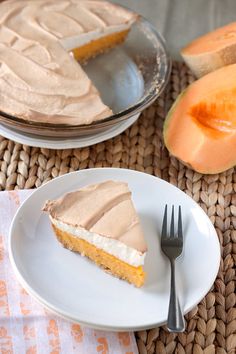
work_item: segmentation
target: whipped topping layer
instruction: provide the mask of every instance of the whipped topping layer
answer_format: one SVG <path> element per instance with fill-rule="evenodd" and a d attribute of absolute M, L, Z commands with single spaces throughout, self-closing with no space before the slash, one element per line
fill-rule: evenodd
<path fill-rule="evenodd" d="M 49 212 L 51 219 L 53 223 L 57 222 L 60 227 L 65 227 L 66 224 L 69 230 L 73 230 L 72 235 L 79 236 L 82 229 L 82 236 L 84 234 L 83 230 L 87 230 L 86 237 L 92 236 L 91 240 L 95 239 L 99 246 L 99 242 L 103 240 L 100 244 L 113 245 L 117 252 L 116 256 L 120 258 L 122 254 L 129 258 L 130 263 L 133 254 L 134 257 L 133 262 L 137 262 L 137 254 L 145 254 L 147 248 L 138 216 L 134 208 L 131 198 L 131 194 L 126 183 L 115 181 L 106 181 L 98 184 L 91 185 L 76 191 L 66 194 L 61 198 L 46 202 L 43 210 Z M 130 248 L 137 252 L 131 253 L 127 250 Z M 126 247 L 121 248 L 116 246 L 121 244 Z M 102 237 L 99 241 L 96 235 Z M 85 240 L 90 242 L 90 238 Z"/>
<path fill-rule="evenodd" d="M 20 117 L 30 121 L 72 124 L 87 124 L 106 117 L 112 114 L 111 109 L 104 105 L 97 90 L 75 59 L 68 53 L 71 49 L 79 47 L 91 41 L 118 31 L 128 29 L 136 19 L 136 15 L 129 11 L 106 1 L 88 0 L 10 0 L 0 3 L 0 110 L 6 113 Z"/>
<path fill-rule="evenodd" d="M 82 239 L 86 241 L 109 254 L 114 256 L 128 264 L 135 267 L 142 266 L 144 263 L 146 253 L 140 252 L 133 248 L 127 246 L 123 243 L 118 240 L 105 237 L 95 233 L 86 230 L 82 228 L 75 227 L 59 221 L 50 217 L 52 224 L 62 231 L 69 233 L 75 237 Z"/>

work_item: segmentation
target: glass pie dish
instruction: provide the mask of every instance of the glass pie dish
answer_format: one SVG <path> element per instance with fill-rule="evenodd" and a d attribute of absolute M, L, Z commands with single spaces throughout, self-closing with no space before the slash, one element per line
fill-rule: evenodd
<path fill-rule="evenodd" d="M 158 32 L 147 20 L 140 16 L 139 20 L 133 25 L 129 34 L 124 43 L 90 60 L 83 68 L 98 90 L 104 103 L 111 108 L 114 114 L 106 118 L 87 125 L 78 125 L 60 124 L 33 122 L 1 112 L 0 113 L 0 123 L 8 128 L 14 129 L 23 133 L 51 137 L 70 137 L 81 136 L 100 133 L 140 113 L 152 103 L 161 94 L 167 83 L 169 78 L 171 66 L 171 62 L 166 50 L 166 46 L 164 40 Z"/>

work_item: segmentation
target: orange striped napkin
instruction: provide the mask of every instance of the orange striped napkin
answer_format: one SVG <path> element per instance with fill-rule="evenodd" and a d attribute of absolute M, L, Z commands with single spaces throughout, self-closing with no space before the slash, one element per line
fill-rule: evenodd
<path fill-rule="evenodd" d="M 18 207 L 32 191 L 13 191 L 9 192 L 0 192 L 0 353 L 5 353 L 9 354 L 13 353 L 42 354 L 49 353 L 53 354 L 66 353 L 95 354 L 93 353 L 108 354 L 138 354 L 135 338 L 133 333 L 116 333 L 94 330 L 82 327 L 80 325 L 71 323 L 56 316 L 50 313 L 30 296 L 18 283 L 9 261 L 7 245 L 9 228 L 13 217 Z"/>

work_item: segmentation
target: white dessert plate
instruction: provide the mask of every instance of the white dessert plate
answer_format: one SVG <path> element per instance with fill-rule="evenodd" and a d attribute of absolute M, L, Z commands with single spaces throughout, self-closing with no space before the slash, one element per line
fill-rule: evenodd
<path fill-rule="evenodd" d="M 204 211 L 187 195 L 172 185 L 160 179 L 144 173 L 123 169 L 104 168 L 83 170 L 59 177 L 37 189 L 20 207 L 12 223 L 10 232 L 9 251 L 11 262 L 18 279 L 25 289 L 48 309 L 67 319 L 90 327 L 107 330 L 139 330 L 158 326 L 166 322 L 168 309 L 170 282 L 170 269 L 168 261 L 162 253 L 160 247 L 160 236 L 163 213 L 165 204 L 172 205 L 182 205 L 184 240 L 184 251 L 182 255 L 177 261 L 177 281 L 181 304 L 186 314 L 204 297 L 211 287 L 216 277 L 219 268 L 220 258 L 220 248 L 218 239 L 215 229 Z M 147 274 L 146 282 L 143 288 L 137 288 L 103 271 L 87 259 L 62 247 L 55 237 L 51 228 L 48 216 L 41 211 L 45 200 L 57 198 L 62 194 L 92 183 L 97 183 L 108 179 L 119 180 L 127 182 L 131 190 L 134 203 L 142 224 L 149 250 L 146 258 L 145 267 Z"/>
<path fill-rule="evenodd" d="M 80 148 L 90 146 L 107 140 L 116 136 L 120 134 L 131 126 L 138 118 L 140 114 L 138 114 L 126 120 L 121 122 L 117 124 L 106 130 L 96 133 L 89 135 L 80 136 L 67 138 L 47 137 L 39 136 L 32 134 L 22 132 L 15 129 L 9 128 L 3 124 L 0 124 L 0 134 L 6 138 L 14 141 L 18 143 L 28 145 L 34 147 L 53 149 L 61 149 Z"/>

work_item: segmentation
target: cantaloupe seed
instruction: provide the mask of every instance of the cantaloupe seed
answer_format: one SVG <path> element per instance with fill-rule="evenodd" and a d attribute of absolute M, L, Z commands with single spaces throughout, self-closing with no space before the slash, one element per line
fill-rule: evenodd
<path fill-rule="evenodd" d="M 234 30 L 230 30 L 232 31 L 229 31 L 213 38 L 213 40 L 217 41 L 226 40 L 236 39 L 236 31 Z"/>
<path fill-rule="evenodd" d="M 223 133 L 231 133 L 236 130 L 236 89 L 230 90 L 223 93 L 216 94 L 214 98 L 213 96 L 210 101 L 202 101 L 191 107 L 189 113 L 198 123 L 205 127 L 213 129 Z"/>

